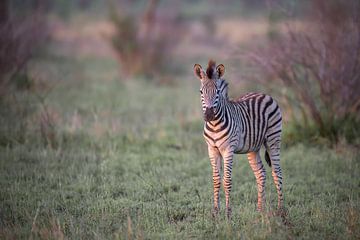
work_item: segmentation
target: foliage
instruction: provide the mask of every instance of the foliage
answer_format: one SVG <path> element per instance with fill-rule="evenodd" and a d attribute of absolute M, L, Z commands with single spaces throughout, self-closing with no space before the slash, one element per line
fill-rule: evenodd
<path fill-rule="evenodd" d="M 340 138 L 344 137 L 350 142 L 355 140 L 354 135 L 359 137 L 360 129 L 360 74 L 360 27 L 358 23 L 360 18 L 359 5 L 358 1 L 331 1 L 317 0 L 312 3 L 307 15 L 307 21 L 300 26 L 290 23 L 285 35 L 279 36 L 271 41 L 266 49 L 261 49 L 252 53 L 251 58 L 265 74 L 267 81 L 272 80 L 276 82 L 278 86 L 286 90 L 282 92 L 285 96 L 290 107 L 288 110 L 292 118 L 297 123 L 299 132 L 305 131 L 314 125 L 316 134 L 333 142 L 337 142 Z"/>
<path fill-rule="evenodd" d="M 11 8 L 6 5 L 7 1 L 2 2 L 0 7 L 4 8 L 9 10 L 4 10 L 5 18 L 3 15 L 0 24 L 0 96 L 4 95 L 9 89 L 11 83 L 14 83 L 15 86 L 21 89 L 26 89 L 30 87 L 31 83 L 31 78 L 27 76 L 26 69 L 27 64 L 45 42 L 48 38 L 48 30 L 44 16 L 44 14 L 41 9 L 33 9 L 22 16 L 17 16 L 15 12 L 10 11 Z"/>
<path fill-rule="evenodd" d="M 114 25 L 115 29 L 115 33 L 112 37 L 111 42 L 114 49 L 122 71 L 125 77 L 144 76 L 150 78 L 163 78 L 169 77 L 169 65 L 174 49 L 181 38 L 182 32 L 182 26 L 179 18 L 172 16 L 163 16 L 156 12 L 159 4 L 158 0 L 153 0 L 149 2 L 147 7 L 142 15 L 131 15 L 123 10 L 119 10 L 113 6 L 110 9 L 110 19 Z"/>

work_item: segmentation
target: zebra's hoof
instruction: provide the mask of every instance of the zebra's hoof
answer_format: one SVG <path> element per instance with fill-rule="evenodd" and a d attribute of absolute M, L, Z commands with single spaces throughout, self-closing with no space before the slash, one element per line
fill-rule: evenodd
<path fill-rule="evenodd" d="M 256 210 L 258 213 L 264 213 L 265 212 L 263 208 L 261 207 L 257 207 Z"/>
<path fill-rule="evenodd" d="M 227 208 L 226 211 L 227 220 L 230 220 L 231 218 L 232 213 L 232 209 L 231 208 Z"/>
<path fill-rule="evenodd" d="M 214 207 L 212 211 L 212 217 L 215 218 L 217 217 L 219 213 L 219 209 L 215 207 Z"/>
<path fill-rule="evenodd" d="M 281 207 L 283 208 L 278 208 L 276 212 L 276 215 L 279 216 L 284 219 L 288 216 L 288 212 L 285 208 Z"/>

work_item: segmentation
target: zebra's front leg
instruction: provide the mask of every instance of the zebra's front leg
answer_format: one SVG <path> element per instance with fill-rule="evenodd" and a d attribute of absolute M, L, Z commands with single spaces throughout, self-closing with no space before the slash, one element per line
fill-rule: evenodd
<path fill-rule="evenodd" d="M 226 203 L 226 215 L 229 220 L 231 216 L 231 214 L 230 195 L 232 187 L 232 180 L 231 176 L 232 172 L 233 156 L 234 155 L 233 151 L 227 151 L 227 152 L 223 154 L 224 166 L 223 185 L 225 193 Z"/>
<path fill-rule="evenodd" d="M 211 147 L 209 145 L 208 150 L 209 156 L 212 168 L 213 184 L 214 191 L 213 202 L 213 216 L 215 217 L 218 213 L 220 209 L 219 194 L 219 193 L 221 182 L 220 170 L 221 166 L 221 157 L 220 153 L 217 148 Z"/>
<path fill-rule="evenodd" d="M 259 152 L 251 152 L 247 154 L 249 163 L 254 173 L 256 179 L 258 192 L 258 196 L 257 211 L 261 212 L 262 211 L 264 210 L 265 200 L 265 189 L 266 175 L 266 171 L 263 165 L 260 157 Z"/>

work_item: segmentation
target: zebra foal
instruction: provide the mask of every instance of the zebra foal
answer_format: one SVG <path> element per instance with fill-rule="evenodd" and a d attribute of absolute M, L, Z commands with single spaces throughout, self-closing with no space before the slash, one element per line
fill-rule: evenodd
<path fill-rule="evenodd" d="M 194 64 L 194 70 L 195 76 L 199 78 L 201 85 L 200 91 L 203 115 L 205 121 L 203 134 L 208 146 L 208 152 L 212 168 L 214 193 L 213 200 L 213 214 L 216 216 L 220 209 L 219 198 L 219 193 L 221 182 L 221 178 L 225 193 L 226 212 L 228 219 L 231 214 L 230 195 L 232 184 L 231 178 L 233 158 L 233 154 L 247 154 L 248 160 L 256 178 L 258 193 L 257 211 L 263 211 L 265 202 L 265 188 L 266 172 L 260 157 L 259 150 L 263 144 L 265 147 L 265 160 L 272 169 L 272 174 L 277 191 L 278 197 L 278 209 L 283 210 L 282 175 L 280 164 L 280 152 L 282 121 L 281 111 L 278 105 L 274 99 L 267 95 L 259 93 L 249 93 L 235 100 L 228 99 L 228 83 L 222 78 L 226 68 L 221 64 L 216 67 L 215 61 L 210 60 L 205 72 L 199 64 Z M 223 177 L 221 177 L 221 163 L 223 159 Z"/>

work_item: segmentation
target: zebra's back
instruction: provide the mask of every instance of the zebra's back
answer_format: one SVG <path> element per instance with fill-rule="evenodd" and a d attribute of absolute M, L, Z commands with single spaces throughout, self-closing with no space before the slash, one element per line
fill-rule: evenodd
<path fill-rule="evenodd" d="M 281 132 L 281 123 L 282 119 L 281 115 L 281 111 L 276 101 L 271 96 L 260 93 L 248 93 L 233 101 L 232 101 L 238 108 L 240 112 L 242 129 L 241 128 L 240 141 L 240 147 L 234 152 L 239 153 L 245 153 L 253 151 L 258 151 L 262 145 L 267 143 L 272 140 L 272 136 L 279 136 Z M 280 141 L 280 138 L 275 140 Z"/>

